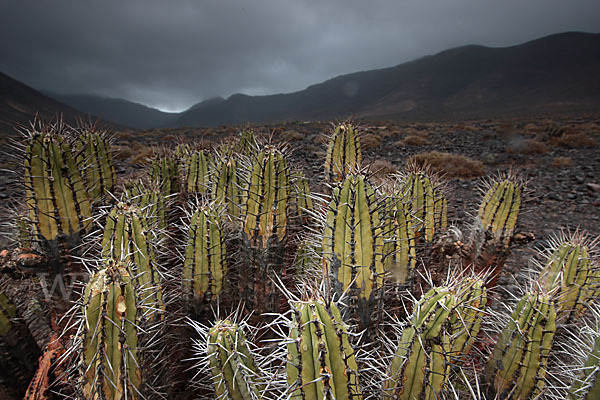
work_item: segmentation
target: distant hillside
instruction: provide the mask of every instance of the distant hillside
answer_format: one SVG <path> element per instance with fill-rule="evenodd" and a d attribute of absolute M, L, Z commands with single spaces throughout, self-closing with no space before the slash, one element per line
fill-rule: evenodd
<path fill-rule="evenodd" d="M 0 73 L 0 136 L 9 133 L 14 133 L 14 125 L 26 125 L 33 119 L 36 114 L 45 119 L 52 119 L 62 115 L 66 123 L 75 124 L 79 117 L 86 118 L 84 114 L 80 113 L 68 106 L 55 100 L 4 74 Z"/>
<path fill-rule="evenodd" d="M 175 126 L 208 125 L 289 120 L 307 120 L 341 118 L 353 115 L 364 117 L 393 118 L 496 115 L 528 112 L 594 110 L 600 110 L 600 34 L 574 33 L 562 33 L 507 48 L 493 48 L 471 45 L 452 49 L 393 67 L 343 75 L 294 93 L 262 96 L 233 95 L 226 100 L 185 111 L 171 125 Z"/>
<path fill-rule="evenodd" d="M 177 113 L 168 113 L 136 103 L 121 99 L 111 98 L 89 95 L 70 95 L 44 92 L 49 96 L 70 106 L 77 110 L 87 113 L 97 115 L 104 119 L 115 123 L 124 126 L 137 129 L 150 129 L 167 125 L 174 121 L 178 115 Z"/>
<path fill-rule="evenodd" d="M 263 123 L 279 121 L 341 119 L 352 115 L 365 118 L 391 119 L 406 118 L 462 118 L 545 112 L 600 111 L 600 34 L 578 33 L 564 33 L 549 36 L 512 47 L 492 48 L 474 45 L 463 46 L 388 68 L 353 73 L 337 77 L 293 93 L 263 96 L 233 95 L 226 99 L 218 97 L 206 100 L 181 113 L 167 113 L 139 104 L 120 99 L 101 98 L 97 96 L 52 94 L 55 100 L 0 73 L 0 131 L 9 129 L 13 123 L 26 123 L 38 112 L 47 118 L 61 113 L 68 122 L 73 122 L 80 114 L 76 110 L 95 115 L 119 125 L 140 129 L 193 126 L 211 126 L 224 124 Z"/>

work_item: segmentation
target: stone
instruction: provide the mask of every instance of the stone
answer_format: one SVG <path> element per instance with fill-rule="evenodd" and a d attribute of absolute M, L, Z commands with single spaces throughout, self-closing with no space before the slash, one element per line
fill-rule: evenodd
<path fill-rule="evenodd" d="M 592 183 L 587 183 L 586 186 L 589 189 L 595 192 L 600 192 L 600 184 Z"/>

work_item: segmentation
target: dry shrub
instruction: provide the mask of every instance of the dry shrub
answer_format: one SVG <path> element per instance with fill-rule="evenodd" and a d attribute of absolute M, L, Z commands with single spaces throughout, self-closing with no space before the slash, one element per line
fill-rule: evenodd
<path fill-rule="evenodd" d="M 476 130 L 476 128 L 471 125 L 464 123 L 457 123 L 459 124 L 454 124 L 452 128 L 454 131 L 467 132 L 472 132 Z"/>
<path fill-rule="evenodd" d="M 131 159 L 131 164 L 142 165 L 146 164 L 156 153 L 154 148 L 148 146 L 140 145 L 136 141 L 137 146 L 132 146 L 133 150 L 136 154 L 132 160 Z"/>
<path fill-rule="evenodd" d="M 572 165 L 573 163 L 573 161 L 571 157 L 555 157 L 553 161 L 553 166 L 558 167 L 567 167 Z"/>
<path fill-rule="evenodd" d="M 166 141 L 175 141 L 179 139 L 175 136 L 171 134 L 168 134 L 161 138 L 161 140 Z"/>
<path fill-rule="evenodd" d="M 373 149 L 379 147 L 381 144 L 382 139 L 380 136 L 372 134 L 364 134 L 366 135 L 361 135 L 360 140 L 361 144 L 361 148 L 365 150 Z"/>
<path fill-rule="evenodd" d="M 130 158 L 134 153 L 131 147 L 129 146 L 113 146 L 112 149 L 112 153 L 114 158 L 118 160 L 124 160 Z"/>
<path fill-rule="evenodd" d="M 316 139 L 316 142 L 323 145 L 327 145 L 328 144 L 330 140 L 330 136 L 323 134 L 319 135 L 318 135 Z"/>
<path fill-rule="evenodd" d="M 370 164 L 369 169 L 371 171 L 372 175 L 375 179 L 383 179 L 389 175 L 397 172 L 397 168 L 390 162 L 386 160 L 376 160 Z"/>
<path fill-rule="evenodd" d="M 527 155 L 544 154 L 549 151 L 548 146 L 544 143 L 540 141 L 532 139 L 527 139 L 522 141 L 517 144 L 512 146 L 507 149 L 507 152 L 516 152 Z"/>
<path fill-rule="evenodd" d="M 561 137 L 557 138 L 551 138 L 549 141 L 550 144 L 556 146 L 571 148 L 596 147 L 598 143 L 595 139 L 588 135 L 584 133 L 564 133 Z"/>
<path fill-rule="evenodd" d="M 393 135 L 395 133 L 386 126 L 382 126 L 384 127 L 378 127 L 378 133 L 381 138 L 387 138 Z"/>
<path fill-rule="evenodd" d="M 456 154 L 433 151 L 410 156 L 407 161 L 407 165 L 413 163 L 420 166 L 428 165 L 435 172 L 444 174 L 446 177 L 467 178 L 473 178 L 485 175 L 485 169 L 484 164 L 480 161 L 471 159 L 465 156 Z"/>
<path fill-rule="evenodd" d="M 120 141 L 130 141 L 134 139 L 134 136 L 132 132 L 126 131 L 116 132 L 115 137 Z"/>
<path fill-rule="evenodd" d="M 290 142 L 303 140 L 304 136 L 298 132 L 293 130 L 288 130 L 290 131 L 285 131 L 280 133 L 279 135 L 279 139 L 283 141 Z"/>
<path fill-rule="evenodd" d="M 395 143 L 395 145 L 402 146 L 422 146 L 430 144 L 429 140 L 421 136 L 411 135 Z"/>
<path fill-rule="evenodd" d="M 522 128 L 523 130 L 524 131 L 528 133 L 532 133 L 534 134 L 539 132 L 542 130 L 539 126 L 534 123 L 528 123 Z"/>

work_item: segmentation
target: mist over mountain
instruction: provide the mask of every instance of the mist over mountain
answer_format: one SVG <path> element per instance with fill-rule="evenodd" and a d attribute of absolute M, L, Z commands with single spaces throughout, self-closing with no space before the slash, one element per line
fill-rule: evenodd
<path fill-rule="evenodd" d="M 123 126 L 138 129 L 149 129 L 168 125 L 175 120 L 178 114 L 165 112 L 137 103 L 125 100 L 91 95 L 73 95 L 44 92 L 47 95 L 79 111 L 95 115 L 107 120 Z"/>

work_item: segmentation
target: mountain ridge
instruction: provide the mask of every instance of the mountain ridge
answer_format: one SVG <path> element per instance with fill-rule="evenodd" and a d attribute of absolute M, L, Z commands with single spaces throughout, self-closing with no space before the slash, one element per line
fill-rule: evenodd
<path fill-rule="evenodd" d="M 226 123 L 264 122 L 295 119 L 308 120 L 342 118 L 352 115 L 363 117 L 395 118 L 434 115 L 440 116 L 456 113 L 466 115 L 503 114 L 518 111 L 538 111 L 567 104 L 572 108 L 596 109 L 600 98 L 600 34 L 570 32 L 548 36 L 517 45 L 505 47 L 488 47 L 477 45 L 460 46 L 391 67 L 352 73 L 335 77 L 293 93 L 262 96 L 233 95 L 223 102 L 200 110 L 188 110 L 182 113 L 176 122 L 177 126 L 200 125 L 216 125 Z"/>
<path fill-rule="evenodd" d="M 45 95 L 23 83 L 14 79 L 7 75 L 0 72 L 0 134 L 14 134 L 19 128 L 19 126 L 28 126 L 30 122 L 33 118 L 40 118 L 46 120 L 50 120 L 61 118 L 67 123 L 71 124 L 75 124 L 80 120 L 95 119 L 95 117 L 82 113 Z"/>
<path fill-rule="evenodd" d="M 278 121 L 340 119 L 349 117 L 389 119 L 465 117 L 484 117 L 533 112 L 576 111 L 598 111 L 600 107 L 600 33 L 566 32 L 551 35 L 508 47 L 489 47 L 473 44 L 447 49 L 436 54 L 428 55 L 390 67 L 355 72 L 334 77 L 295 92 L 256 96 L 237 93 L 225 98 L 215 97 L 204 100 L 179 113 L 168 113 L 131 101 L 88 95 L 69 95 L 45 92 L 35 101 L 34 89 L 14 80 L 22 86 L 20 91 L 13 88 L 6 89 L 5 75 L 0 75 L 0 122 L 6 125 L 7 115 L 13 115 L 12 120 L 20 123 L 40 109 L 47 114 L 49 110 L 61 111 L 71 119 L 86 113 L 99 116 L 116 124 L 136 129 L 274 122 Z M 14 105 L 21 101 L 15 108 L 25 110 L 16 116 Z M 21 100 L 14 96 L 20 92 Z"/>

